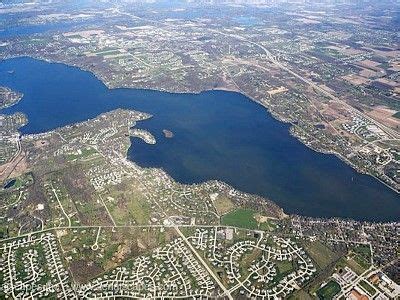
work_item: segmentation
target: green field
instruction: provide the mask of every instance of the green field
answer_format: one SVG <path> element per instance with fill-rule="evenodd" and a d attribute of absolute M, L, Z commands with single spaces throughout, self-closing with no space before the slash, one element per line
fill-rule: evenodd
<path fill-rule="evenodd" d="M 360 285 L 362 288 L 364 290 L 372 296 L 376 293 L 376 291 L 369 283 L 364 280 L 363 279 L 360 283 Z"/>
<path fill-rule="evenodd" d="M 325 286 L 321 288 L 317 291 L 317 296 L 318 294 L 319 299 L 323 300 L 328 299 L 333 299 L 334 296 L 339 293 L 341 289 L 339 285 L 339 284 L 332 280 L 325 285 Z"/>
<path fill-rule="evenodd" d="M 273 231 L 277 229 L 277 225 L 272 220 L 268 220 L 268 221 L 260 223 L 259 224 L 259 229 L 266 231 Z"/>
<path fill-rule="evenodd" d="M 234 211 L 227 214 L 222 217 L 221 223 L 224 225 L 233 226 L 243 228 L 253 229 L 257 229 L 257 223 L 255 219 L 254 218 L 255 211 L 248 209 L 238 209 Z"/>
<path fill-rule="evenodd" d="M 354 254 L 353 257 L 354 261 L 364 269 L 366 270 L 367 269 L 370 267 L 371 256 L 371 252 L 369 246 L 363 245 L 362 245 L 355 247 L 353 250 Z"/>
<path fill-rule="evenodd" d="M 279 271 L 279 273 L 287 274 L 293 271 L 294 270 L 292 262 L 290 261 L 284 260 L 286 261 L 280 261 L 276 262 L 277 267 Z"/>
<path fill-rule="evenodd" d="M 363 273 L 366 269 L 361 266 L 352 258 L 350 258 L 342 257 L 338 262 L 336 266 L 340 268 L 344 268 L 346 266 L 353 270 L 355 273 L 359 275 Z"/>
<path fill-rule="evenodd" d="M 289 296 L 288 300 L 313 300 L 313 299 L 308 293 L 303 290 L 298 290 Z"/>
<path fill-rule="evenodd" d="M 325 268 L 334 261 L 339 258 L 339 256 L 326 246 L 322 243 L 320 241 L 316 241 L 314 242 L 304 243 L 303 245 L 307 252 L 315 262 L 321 269 Z"/>
<path fill-rule="evenodd" d="M 86 158 L 92 155 L 97 153 L 97 151 L 95 149 L 91 148 L 86 148 L 82 149 L 80 154 L 69 154 L 67 155 L 67 159 L 70 161 L 83 158 Z"/>
<path fill-rule="evenodd" d="M 392 115 L 394 117 L 400 119 L 400 112 L 396 112 L 396 113 Z"/>

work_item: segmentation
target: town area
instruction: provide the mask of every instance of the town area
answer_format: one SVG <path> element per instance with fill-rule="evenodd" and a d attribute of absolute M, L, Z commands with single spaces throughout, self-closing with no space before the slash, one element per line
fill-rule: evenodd
<path fill-rule="evenodd" d="M 138 124 L 154 117 L 146 112 L 123 109 L 111 110 L 81 122 L 34 134 L 23 134 L 22 128 L 29 123 L 28 116 L 14 109 L 24 96 L 18 88 L 0 87 L 0 298 L 5 299 L 264 299 L 324 299 L 379 300 L 400 298 L 400 222 L 355 221 L 351 219 L 310 217 L 286 213 L 271 199 L 243 192 L 217 179 L 189 185 L 177 182 L 162 169 L 142 167 L 127 157 L 128 152 L 140 143 L 154 144 L 176 140 L 175 132 L 163 129 L 164 136 L 139 128 Z M 274 118 L 287 123 L 291 134 L 308 147 L 319 152 L 333 154 L 358 171 L 372 176 L 398 195 L 400 187 L 400 63 L 398 3 L 394 1 L 278 1 L 211 0 L 186 1 L 88 0 L 82 1 L 0 0 L 0 63 L 10 58 L 27 57 L 74 66 L 90 72 L 104 83 L 103 89 L 137 88 L 178 93 L 199 93 L 209 90 L 224 90 L 244 94 L 270 112 Z M 12 83 L 17 72 L 8 70 L 1 73 Z"/>
<path fill-rule="evenodd" d="M 184 2 L 168 7 L 148 4 L 128 5 L 126 1 L 113 1 L 93 3 L 84 9 L 75 4 L 65 7 L 62 1 L 0 8 L 11 17 L 2 23 L 5 30 L 11 23 L 32 28 L 49 25 L 49 29 L 29 35 L 0 35 L 0 59 L 27 56 L 78 67 L 92 72 L 109 88 L 128 87 L 181 93 L 186 92 L 197 93 L 207 90 L 219 89 L 239 92 L 267 108 L 277 119 L 291 124 L 291 133 L 308 146 L 317 151 L 334 154 L 360 172 L 372 175 L 396 191 L 400 192 L 399 161 L 400 116 L 399 97 L 400 88 L 399 71 L 398 26 L 394 23 L 395 15 L 391 4 L 385 1 L 360 7 L 357 3 L 317 4 L 297 3 L 283 4 L 278 1 L 261 1 L 249 6 L 240 1 L 223 6 L 206 1 Z M 192 16 L 190 11 L 196 11 L 198 15 Z"/>
<path fill-rule="evenodd" d="M 354 294 L 376 299 L 390 299 L 399 295 L 398 250 L 400 240 L 398 223 L 373 223 L 336 219 L 320 219 L 287 215 L 270 200 L 238 191 L 221 182 L 215 181 L 191 185 L 178 184 L 162 170 L 141 168 L 126 157 L 127 150 L 138 137 L 148 143 L 157 142 L 151 134 L 143 130 L 135 130 L 135 125 L 151 116 L 144 113 L 119 109 L 99 116 L 91 120 L 39 134 L 21 136 L 19 140 L 23 154 L 10 175 L 11 183 L 4 186 L 0 194 L 2 200 L 1 213 L 1 292 L 4 297 L 25 298 L 55 297 L 64 298 L 125 297 L 158 299 L 167 298 L 217 298 L 238 299 L 242 298 L 271 299 L 296 297 L 350 297 Z"/>

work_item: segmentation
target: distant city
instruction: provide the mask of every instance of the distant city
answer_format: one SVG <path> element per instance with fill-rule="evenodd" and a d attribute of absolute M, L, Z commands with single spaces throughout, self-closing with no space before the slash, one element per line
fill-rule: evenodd
<path fill-rule="evenodd" d="M 367 1 L 201 0 L 197 1 L 89 0 L 7 0 L 0 3 L 0 295 L 3 299 L 94 299 L 400 299 L 400 72 L 399 1 Z"/>

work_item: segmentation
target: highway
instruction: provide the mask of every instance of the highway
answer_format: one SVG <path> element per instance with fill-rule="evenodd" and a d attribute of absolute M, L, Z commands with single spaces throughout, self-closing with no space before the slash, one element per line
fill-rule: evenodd
<path fill-rule="evenodd" d="M 226 296 L 231 300 L 233 300 L 233 298 L 230 293 L 222 283 L 220 280 L 210 268 L 208 265 L 197 252 L 187 239 L 176 225 L 175 227 L 174 227 L 176 231 L 180 236 L 188 247 L 197 258 L 203 266 L 214 279 L 223 291 Z"/>
<path fill-rule="evenodd" d="M 374 119 L 356 109 L 338 97 L 330 93 L 312 81 L 298 74 L 287 67 L 274 58 L 271 52 L 262 45 L 258 43 L 249 40 L 239 35 L 235 34 L 230 34 L 215 30 L 210 29 L 210 31 L 235 38 L 256 46 L 260 48 L 271 62 L 276 66 L 285 71 L 309 85 L 315 90 L 321 93 L 326 96 L 332 100 L 340 103 L 348 109 L 354 114 L 366 119 L 378 127 L 386 133 L 390 138 L 395 139 L 400 139 L 400 134 L 394 130 L 378 122 Z"/>

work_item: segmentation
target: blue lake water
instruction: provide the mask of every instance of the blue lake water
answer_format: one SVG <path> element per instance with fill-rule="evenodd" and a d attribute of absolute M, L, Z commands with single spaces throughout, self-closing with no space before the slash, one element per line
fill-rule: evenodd
<path fill-rule="evenodd" d="M 24 25 L 13 27 L 8 27 L 2 30 L 0 30 L 0 38 L 7 38 L 19 36 L 28 35 L 39 33 L 42 33 L 48 31 L 62 29 L 65 24 L 41 24 L 39 25 Z"/>
<path fill-rule="evenodd" d="M 20 130 L 24 134 L 42 132 L 72 123 L 86 120 L 104 112 L 118 108 L 135 109 L 153 114 L 153 118 L 139 123 L 138 127 L 149 130 L 157 139 L 157 145 L 149 145 L 137 139 L 132 140 L 133 144 L 128 154 L 130 159 L 145 167 L 161 167 L 181 183 L 195 183 L 213 179 L 222 180 L 241 190 L 267 197 L 274 201 L 288 213 L 296 213 L 310 216 L 337 217 L 349 217 L 360 220 L 374 220 L 385 221 L 400 220 L 400 196 L 372 177 L 358 173 L 334 156 L 317 153 L 306 147 L 289 134 L 287 125 L 273 119 L 266 110 L 241 94 L 221 91 L 211 91 L 198 94 L 173 94 L 147 90 L 121 89 L 109 90 L 89 72 L 60 64 L 53 64 L 28 58 L 19 58 L 0 62 L 0 85 L 5 85 L 24 93 L 24 98 L 16 105 L 2 111 L 2 113 L 25 112 L 30 122 Z M 167 129 L 175 133 L 173 138 L 165 138 L 162 129 Z"/>
<path fill-rule="evenodd" d="M 91 24 L 95 23 L 95 20 L 90 19 L 88 20 L 80 20 L 73 22 L 60 22 L 40 24 L 19 25 L 13 26 L 8 26 L 0 29 L 0 39 L 12 38 L 29 35 L 54 32 L 62 30 L 62 31 L 66 31 L 74 27 L 83 25 L 87 26 Z"/>

